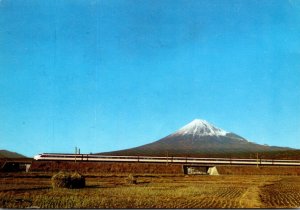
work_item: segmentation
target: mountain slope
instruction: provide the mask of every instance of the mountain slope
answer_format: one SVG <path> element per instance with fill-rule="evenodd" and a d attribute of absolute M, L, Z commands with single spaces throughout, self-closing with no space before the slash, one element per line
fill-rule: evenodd
<path fill-rule="evenodd" d="M 192 156 L 196 157 L 209 156 L 229 156 L 233 154 L 248 154 L 260 152 L 266 152 L 283 151 L 292 150 L 291 148 L 283 147 L 278 147 L 262 145 L 250 142 L 238 135 L 216 127 L 204 120 L 197 119 L 178 130 L 178 131 L 159 140 L 145 145 L 129 149 L 104 153 L 101 154 L 118 155 L 148 155 L 153 156 L 157 155 L 162 156 Z"/>
<path fill-rule="evenodd" d="M 13 152 L 6 150 L 0 150 L 0 158 L 26 158 L 26 156 L 20 154 L 15 152 Z"/>

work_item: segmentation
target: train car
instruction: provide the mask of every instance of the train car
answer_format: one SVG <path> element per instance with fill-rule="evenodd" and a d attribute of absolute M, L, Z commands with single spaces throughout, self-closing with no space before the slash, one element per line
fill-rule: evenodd
<path fill-rule="evenodd" d="M 112 156 L 89 154 L 72 154 L 50 153 L 45 153 L 34 156 L 34 159 L 38 161 L 46 160 L 65 161 L 78 161 L 113 162 L 134 162 L 157 163 L 177 163 L 182 164 L 186 163 L 191 164 L 211 164 L 232 165 L 287 165 L 300 166 L 300 160 L 284 160 L 262 159 L 243 159 L 221 158 L 203 158 L 181 157 L 168 157 L 146 156 Z"/>

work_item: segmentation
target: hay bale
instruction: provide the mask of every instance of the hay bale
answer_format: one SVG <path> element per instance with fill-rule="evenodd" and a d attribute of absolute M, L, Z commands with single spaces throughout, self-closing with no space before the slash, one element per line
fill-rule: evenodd
<path fill-rule="evenodd" d="M 52 187 L 55 188 L 81 188 L 85 187 L 85 179 L 82 175 L 77 172 L 76 172 L 72 174 L 64 172 L 60 172 L 56 174 L 51 178 Z"/>
<path fill-rule="evenodd" d="M 85 186 L 85 177 L 78 173 L 78 172 L 74 172 L 76 173 L 71 174 L 70 180 L 71 178 L 71 183 L 70 188 L 84 188 Z"/>
<path fill-rule="evenodd" d="M 70 182 L 71 182 L 69 174 L 66 173 L 61 171 L 61 172 L 58 173 L 52 176 L 51 181 L 53 189 L 54 188 L 69 188 L 70 186 Z"/>
<path fill-rule="evenodd" d="M 137 184 L 137 178 L 133 175 L 131 174 L 130 173 L 126 179 L 126 182 L 129 184 Z"/>

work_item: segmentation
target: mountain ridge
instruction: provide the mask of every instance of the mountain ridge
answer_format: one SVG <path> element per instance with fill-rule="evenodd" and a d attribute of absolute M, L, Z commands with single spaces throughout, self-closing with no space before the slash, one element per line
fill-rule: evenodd
<path fill-rule="evenodd" d="M 262 145 L 252 142 L 232 132 L 228 132 L 220 128 L 219 128 L 204 120 L 196 119 L 181 128 L 173 133 L 156 141 L 136 147 L 128 149 L 109 152 L 101 153 L 99 154 L 112 155 L 133 155 L 162 156 L 192 156 L 196 157 L 206 155 L 213 155 L 217 156 L 223 154 L 227 156 L 229 155 L 241 153 L 249 154 L 256 153 L 295 150 L 287 147 L 282 147 Z"/>
<path fill-rule="evenodd" d="M 0 158 L 25 158 L 27 157 L 23 155 L 18 153 L 7 150 L 0 150 Z"/>

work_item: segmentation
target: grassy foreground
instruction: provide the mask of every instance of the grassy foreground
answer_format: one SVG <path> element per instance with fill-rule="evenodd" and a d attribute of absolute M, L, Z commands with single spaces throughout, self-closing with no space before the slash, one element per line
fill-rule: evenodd
<path fill-rule="evenodd" d="M 157 175 L 141 175 L 137 177 L 137 184 L 129 184 L 126 180 L 127 176 L 123 175 L 104 175 L 96 174 L 87 176 L 85 189 L 52 189 L 50 179 L 52 174 L 22 174 L 18 173 L 12 174 L 0 174 L 0 175 L 0 208 L 25 208 L 29 207 L 50 208 L 257 208 L 287 208 L 300 207 L 300 177 L 296 176 L 261 176 L 257 175 L 249 176 L 245 175 L 209 176 Z"/>

